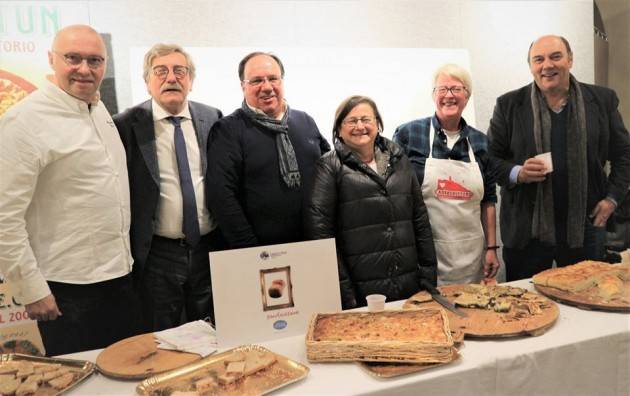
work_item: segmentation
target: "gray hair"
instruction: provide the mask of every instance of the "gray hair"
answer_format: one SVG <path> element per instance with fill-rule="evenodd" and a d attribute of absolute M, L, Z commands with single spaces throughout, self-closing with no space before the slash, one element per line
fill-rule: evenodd
<path fill-rule="evenodd" d="M 440 75 L 448 76 L 460 80 L 466 89 L 469 98 L 472 94 L 472 81 L 470 73 L 462 67 L 456 64 L 445 64 L 440 66 L 434 71 L 433 78 L 433 88 L 435 88 L 436 82 Z"/>
<path fill-rule="evenodd" d="M 181 53 L 185 57 L 191 81 L 195 79 L 195 67 L 191 57 L 181 46 L 174 44 L 167 44 L 157 43 L 144 55 L 143 76 L 145 82 L 147 82 L 150 74 L 153 60 L 158 57 L 166 56 L 172 53 Z"/>

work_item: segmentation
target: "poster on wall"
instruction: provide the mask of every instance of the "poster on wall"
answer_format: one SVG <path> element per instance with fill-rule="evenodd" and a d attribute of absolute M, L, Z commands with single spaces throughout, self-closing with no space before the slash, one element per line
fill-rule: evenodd
<path fill-rule="evenodd" d="M 87 24 L 89 20 L 88 5 L 86 1 L 1 1 L 0 6 L 0 118 L 8 108 L 22 99 L 35 90 L 48 78 L 52 75 L 47 56 L 54 36 L 58 30 L 65 26 L 78 23 Z"/>
<path fill-rule="evenodd" d="M 39 356 L 45 354 L 41 337 L 36 322 L 30 319 L 23 305 L 14 299 L 9 285 L 5 283 L 0 285 L 0 353 L 19 353 Z"/>

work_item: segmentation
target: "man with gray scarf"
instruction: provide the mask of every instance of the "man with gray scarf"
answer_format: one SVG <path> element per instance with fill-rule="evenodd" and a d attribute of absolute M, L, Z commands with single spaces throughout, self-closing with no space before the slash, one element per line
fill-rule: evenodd
<path fill-rule="evenodd" d="M 503 255 L 508 281 L 526 278 L 551 267 L 554 260 L 558 266 L 573 264 L 585 259 L 602 260 L 604 256 L 605 226 L 617 205 L 624 197 L 630 184 L 630 139 L 618 109 L 618 99 L 614 91 L 606 88 L 578 82 L 570 72 L 574 56 L 566 38 L 555 36 L 544 36 L 531 43 L 527 59 L 535 82 L 498 98 L 489 127 L 490 153 L 496 160 L 497 181 L 501 188 L 500 228 L 504 246 Z M 610 160 L 610 175 L 606 175 L 603 165 Z M 552 160 L 548 162 L 539 156 L 549 152 Z"/>
<path fill-rule="evenodd" d="M 244 57 L 239 64 L 238 73 L 244 95 L 242 106 L 213 126 L 208 147 L 207 194 L 208 206 L 215 215 L 224 236 L 230 248 L 239 248 L 302 241 L 302 208 L 303 192 L 311 182 L 315 163 L 330 147 L 319 131 L 313 119 L 306 113 L 290 108 L 284 99 L 284 67 L 277 55 L 261 52 L 253 52 Z"/>

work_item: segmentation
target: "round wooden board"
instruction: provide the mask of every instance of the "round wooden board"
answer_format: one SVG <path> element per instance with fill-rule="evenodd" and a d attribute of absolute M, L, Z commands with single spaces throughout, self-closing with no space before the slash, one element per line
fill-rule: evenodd
<path fill-rule="evenodd" d="M 557 304 L 545 297 L 540 296 L 545 300 L 545 305 L 542 309 L 542 313 L 537 315 L 528 315 L 518 318 L 514 317 L 514 306 L 509 312 L 501 313 L 485 309 L 457 307 L 469 316 L 461 317 L 445 309 L 448 317 L 451 331 L 463 331 L 466 338 L 474 337 L 485 338 L 494 338 L 524 336 L 524 335 L 537 336 L 547 331 L 555 322 L 559 315 L 559 310 Z M 431 299 L 429 293 L 422 291 L 413 296 L 403 304 L 403 309 L 443 308 L 440 304 Z M 466 285 L 450 285 L 437 288 L 449 301 L 453 302 L 455 298 L 450 295 L 454 292 L 462 290 Z M 425 301 L 419 304 L 410 302 L 415 299 Z"/>
<path fill-rule="evenodd" d="M 142 379 L 177 368 L 201 359 L 201 355 L 189 353 L 158 349 L 153 333 L 149 333 L 128 338 L 115 343 L 104 349 L 97 357 L 96 362 L 98 370 L 107 376 L 120 379 Z"/>
<path fill-rule="evenodd" d="M 534 284 L 535 288 L 542 294 L 559 302 L 578 307 L 578 308 L 590 310 L 598 310 L 622 312 L 630 312 L 630 304 L 619 301 L 604 301 L 600 298 L 588 292 L 588 290 L 582 293 L 575 293 L 551 287 Z M 625 282 L 626 286 L 629 282 Z M 625 290 L 630 290 L 629 288 Z"/>

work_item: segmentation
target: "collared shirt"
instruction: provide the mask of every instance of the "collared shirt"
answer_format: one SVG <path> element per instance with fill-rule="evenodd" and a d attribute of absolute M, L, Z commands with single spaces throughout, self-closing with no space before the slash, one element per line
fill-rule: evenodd
<path fill-rule="evenodd" d="M 125 153 L 114 123 L 102 102 L 97 102 L 89 107 L 86 103 L 69 95 L 58 87 L 47 81 L 41 88 L 10 109 L 0 120 L 0 252 L 0 270 L 11 284 L 16 298 L 23 303 L 32 303 L 51 293 L 45 280 L 76 284 L 90 284 L 124 276 L 131 271 L 132 261 L 129 244 L 130 208 L 129 189 Z"/>
<path fill-rule="evenodd" d="M 468 141 L 472 147 L 476 160 L 479 164 L 484 182 L 484 196 L 481 203 L 492 202 L 497 202 L 495 177 L 491 161 L 488 155 L 488 140 L 486 135 L 468 125 L 462 117 L 460 126 L 461 130 L 459 138 L 450 150 L 447 144 L 447 135 L 443 130 L 436 116 L 410 121 L 398 127 L 392 139 L 402 147 L 414 167 L 420 184 L 423 182 L 425 162 L 430 153 L 429 146 L 429 122 L 432 122 L 437 135 L 433 145 L 433 157 L 439 159 L 451 159 L 466 162 L 470 162 L 468 151 Z"/>
<path fill-rule="evenodd" d="M 182 226 L 183 218 L 183 202 L 180 184 L 174 141 L 174 126 L 167 118 L 173 116 L 153 100 L 152 105 L 158 164 L 160 179 L 160 196 L 158 204 L 155 231 L 157 235 L 173 239 L 183 238 Z M 183 117 L 181 123 L 191 175 L 196 201 L 199 225 L 201 235 L 205 235 L 216 227 L 216 223 L 211 221 L 205 202 L 204 176 L 202 166 L 199 146 L 192 119 L 187 102 L 185 102 L 182 111 L 174 116 Z"/>

